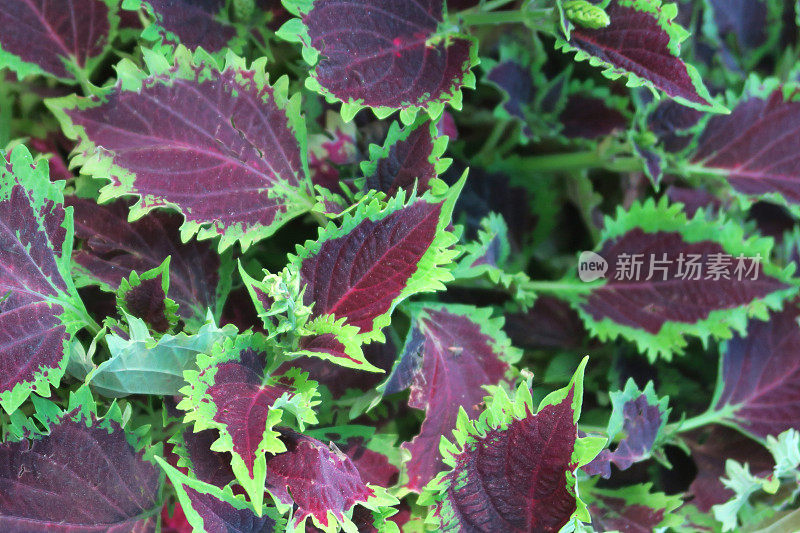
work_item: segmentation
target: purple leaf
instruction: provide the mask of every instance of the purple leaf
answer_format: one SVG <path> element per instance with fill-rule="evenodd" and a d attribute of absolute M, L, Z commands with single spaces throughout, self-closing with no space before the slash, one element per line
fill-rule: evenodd
<path fill-rule="evenodd" d="M 441 473 L 427 488 L 420 503 L 435 503 L 431 518 L 437 519 L 439 530 L 517 533 L 534 531 L 541 532 L 557 532 L 572 519 L 578 509 L 575 487 L 575 470 L 597 452 L 583 451 L 585 440 L 578 446 L 577 424 L 582 402 L 584 361 L 568 386 L 547 396 L 536 412 L 527 385 L 522 385 L 512 401 L 499 386 L 492 389 L 487 411 L 475 422 L 468 421 L 466 412 L 461 412 L 455 437 L 457 445 L 442 441 L 442 447 L 453 470 Z"/>
<path fill-rule="evenodd" d="M 439 264 L 444 261 L 444 249 L 452 243 L 452 236 L 445 229 L 459 187 L 454 187 L 448 194 L 448 198 L 442 201 L 414 198 L 405 206 L 402 194 L 383 210 L 375 201 L 345 221 L 340 229 L 330 225 L 316 242 L 307 243 L 305 248 L 301 250 L 295 263 L 300 275 L 300 284 L 306 288 L 302 299 L 305 305 L 313 305 L 312 318 L 334 317 L 357 329 L 357 333 L 382 341 L 381 329 L 389 323 L 389 315 L 400 300 L 413 293 L 441 288 Z M 324 342 L 327 350 L 337 348 L 330 345 L 332 339 L 321 339 L 313 342 Z"/>
<path fill-rule="evenodd" d="M 413 369 L 409 406 L 426 411 L 426 415 L 419 434 L 411 442 L 401 445 L 412 454 L 406 468 L 409 480 L 405 486 L 418 493 L 444 466 L 438 447 L 441 436 L 450 434 L 454 428 L 459 409 L 463 407 L 471 418 L 477 416 L 485 393 L 482 386 L 506 383 L 510 365 L 519 356 L 509 345 L 509 341 L 500 330 L 501 321 L 491 319 L 489 310 L 462 306 L 422 307 L 412 326 L 411 344 L 418 345 L 414 332 L 417 328 L 424 337 L 421 365 Z M 414 355 L 414 351 L 404 351 L 404 359 L 398 364 L 401 370 L 408 359 Z"/>
<path fill-rule="evenodd" d="M 334 399 L 342 398 L 349 389 L 364 391 L 368 391 L 380 382 L 383 376 L 379 373 L 362 371 L 356 369 L 335 364 L 329 360 L 313 357 L 302 357 L 286 363 L 275 372 L 279 373 L 291 367 L 298 367 L 309 374 L 309 378 L 328 388 Z M 397 349 L 391 338 L 387 336 L 387 342 L 383 343 L 374 342 L 363 346 L 364 357 L 368 363 L 380 369 L 387 371 L 391 369 L 397 355 Z M 321 349 L 321 342 L 313 343 L 319 336 L 312 339 L 304 338 L 300 341 L 301 349 L 310 350 Z M 343 349 L 338 352 L 328 352 L 337 357 L 347 357 Z"/>
<path fill-rule="evenodd" d="M 328 447 L 319 441 L 288 429 L 281 430 L 281 439 L 287 450 L 269 458 L 267 465 L 267 488 L 272 495 L 283 504 L 296 506 L 292 525 L 299 525 L 310 516 L 323 526 L 331 527 L 328 514 L 331 513 L 337 520 L 344 521 L 344 514 L 358 504 L 364 504 L 375 494 L 374 490 L 365 484 L 352 461 L 334 447 Z"/>
<path fill-rule="evenodd" d="M 128 279 L 123 279 L 118 290 L 117 300 L 119 308 L 124 312 L 141 319 L 154 331 L 158 333 L 166 333 L 177 321 L 176 314 L 178 304 L 167 298 L 169 283 L 169 260 L 166 260 L 162 265 L 144 273 L 140 276 L 134 271 Z"/>
<path fill-rule="evenodd" d="M 302 23 L 297 20 L 289 21 L 279 32 L 285 39 L 303 42 L 304 57 L 316 66 L 312 74 L 313 88 L 325 95 L 354 106 L 354 110 L 342 111 L 346 119 L 361 106 L 373 107 L 381 116 L 399 108 L 410 112 L 412 120 L 418 109 L 427 109 L 433 118 L 437 118 L 445 104 L 449 102 L 460 109 L 461 87 L 474 87 L 475 79 L 469 69 L 477 63 L 475 41 L 466 36 L 450 35 L 433 43 L 431 39 L 443 21 L 442 0 L 316 0 L 312 2 L 286 1 L 288 9 L 301 16 Z"/>
<path fill-rule="evenodd" d="M 178 314 L 185 319 L 193 318 L 202 320 L 209 308 L 216 313 L 222 305 L 218 295 L 224 300 L 226 280 L 220 276 L 221 261 L 219 256 L 208 243 L 194 242 L 181 244 L 179 228 L 182 221 L 178 215 L 162 211 L 153 212 L 134 222 L 128 222 L 128 203 L 120 200 L 101 206 L 90 200 L 68 197 L 66 203 L 74 209 L 76 237 L 82 242 L 72 256 L 78 267 L 78 283 L 97 284 L 109 290 L 116 290 L 124 278 L 129 277 L 132 271 L 144 272 L 158 267 L 165 257 L 170 257 L 170 284 L 167 296 L 179 303 Z"/>
<path fill-rule="evenodd" d="M 587 507 L 591 514 L 593 528 L 598 531 L 616 531 L 634 533 L 643 533 L 665 529 L 671 526 L 677 528 L 683 525 L 683 518 L 671 512 L 683 503 L 682 499 L 678 496 L 668 496 L 662 493 L 650 493 L 651 484 L 645 484 L 609 489 L 599 489 L 591 487 L 585 497 L 593 502 Z"/>
<path fill-rule="evenodd" d="M 84 164 L 84 171 L 111 181 L 101 192 L 101 200 L 133 194 L 141 199 L 132 209 L 134 219 L 157 207 L 173 207 L 180 211 L 186 221 L 180 229 L 184 238 L 199 232 L 200 239 L 221 236 L 220 248 L 224 249 L 239 240 L 244 248 L 275 231 L 278 227 L 305 209 L 307 191 L 300 186 L 305 180 L 304 163 L 305 153 L 301 148 L 305 133 L 297 98 L 288 99 L 286 83 L 269 86 L 262 59 L 247 70 L 243 60 L 230 56 L 224 70 L 200 53 L 195 59 L 183 48 L 175 53 L 175 67 L 163 62 L 151 62 L 152 74 L 147 83 L 135 86 L 120 83 L 107 90 L 103 98 L 81 99 L 74 97 L 47 101 L 50 108 L 59 116 L 66 133 L 81 141 L 71 164 Z M 119 74 L 121 78 L 140 80 L 146 75 L 125 62 Z M 98 167 L 92 158 L 100 158 L 105 162 Z"/>
<path fill-rule="evenodd" d="M 110 43 L 110 35 L 113 28 L 112 21 L 116 24 L 116 2 L 100 0 L 4 0 L 0 6 L 0 26 L 3 30 L 0 34 L 0 67 L 9 66 L 21 77 L 31 73 L 44 72 L 62 79 L 73 79 L 77 73 L 102 55 Z"/>
<path fill-rule="evenodd" d="M 697 435 L 687 440 L 692 452 L 692 458 L 697 467 L 697 474 L 688 491 L 694 496 L 692 502 L 702 512 L 708 512 L 713 505 L 724 503 L 734 496 L 734 492 L 723 485 L 719 478 L 725 477 L 725 464 L 728 459 L 733 459 L 743 464 L 748 463 L 753 474 L 757 476 L 769 475 L 773 472 L 774 458 L 762 445 L 735 430 L 721 426 L 713 426 L 708 435 Z"/>
<path fill-rule="evenodd" d="M 719 36 L 724 39 L 726 35 L 733 34 L 738 42 L 743 49 L 754 49 L 764 44 L 767 38 L 767 4 L 762 0 L 709 0 L 710 8 L 709 13 L 713 18 Z M 776 30 L 770 33 L 778 33 Z"/>
<path fill-rule="evenodd" d="M 606 284 L 593 291 L 582 308 L 596 320 L 607 319 L 656 334 L 666 322 L 693 323 L 706 318 L 713 310 L 735 308 L 786 287 L 780 281 L 762 273 L 756 280 L 746 279 L 740 281 L 735 278 L 715 280 L 697 279 L 681 279 L 677 259 L 682 254 L 697 254 L 702 258 L 700 263 L 707 264 L 712 254 L 720 254 L 733 265 L 737 259 L 726 252 L 720 244 L 710 241 L 686 242 L 678 232 L 647 233 L 637 228 L 605 244 L 598 254 L 612 265 L 622 264 L 621 256 L 648 253 L 660 258 L 664 255 L 676 258 L 669 266 L 665 282 L 662 274 L 657 274 L 648 282 L 644 273 L 638 280 L 632 281 L 609 279 Z M 749 269 L 752 259 L 745 259 Z"/>
<path fill-rule="evenodd" d="M 370 146 L 370 161 L 363 163 L 360 167 L 366 178 L 365 188 L 383 192 L 388 196 L 394 196 L 400 188 L 410 194 L 416 183 L 416 191 L 421 194 L 429 189 L 429 182 L 443 172 L 449 165 L 449 160 L 440 159 L 448 142 L 438 134 L 435 124 L 429 120 L 418 120 L 415 124 L 402 129 L 395 123 L 391 126 L 385 143 L 382 148 Z"/>
<path fill-rule="evenodd" d="M 215 451 L 231 452 L 232 468 L 236 478 L 248 494 L 257 512 L 262 510 L 266 453 L 283 451 L 283 446 L 272 427 L 281 422 L 284 411 L 292 412 L 302 429 L 304 422 L 316 423 L 311 400 L 315 393 L 314 382 L 307 382 L 304 375 L 293 368 L 283 375 L 268 375 L 269 369 L 278 365 L 262 336 L 242 335 L 235 340 L 229 340 L 213 348 L 211 356 L 199 355 L 197 363 L 199 371 L 185 371 L 184 376 L 189 385 L 180 390 L 184 397 L 178 407 L 188 412 L 184 421 L 195 421 L 195 431 L 213 428 L 219 430 L 220 437 L 215 444 Z"/>
<path fill-rule="evenodd" d="M 572 29 L 569 41 L 558 39 L 557 46 L 567 51 L 577 51 L 576 60 L 588 59 L 591 64 L 605 68 L 604 74 L 613 80 L 625 74 L 629 79 L 628 84 L 632 86 L 645 85 L 656 88 L 682 103 L 700 109 L 725 110 L 713 101 L 694 67 L 686 64 L 679 58 L 680 42 L 689 34 L 672 20 L 678 11 L 673 4 L 662 5 L 660 0 L 611 0 L 604 8 L 611 22 L 607 27 L 594 29 L 578 25 Z"/>
<path fill-rule="evenodd" d="M 169 42 L 178 42 L 193 50 L 200 47 L 211 53 L 219 52 L 231 45 L 237 33 L 235 27 L 221 19 L 220 14 L 226 7 L 226 0 L 141 0 L 140 5 L 144 7 L 154 16 L 160 37 Z"/>
<path fill-rule="evenodd" d="M 561 133 L 568 138 L 596 139 L 598 137 L 609 135 L 619 130 L 626 130 L 629 126 L 629 121 L 622 112 L 607 105 L 605 101 L 599 98 L 577 95 L 568 98 L 566 106 L 558 117 L 563 127 Z"/>
<path fill-rule="evenodd" d="M 62 183 L 52 185 L 47 174 L 48 163 L 41 159 L 34 168 L 30 153 L 21 145 L 11 155 L 11 164 L 7 163 L 4 154 L 0 153 L 0 405 L 11 414 L 33 391 L 49 396 L 49 387 L 58 385 L 67 365 L 70 338 L 88 321 L 87 313 L 77 294 L 70 275 L 70 256 L 72 244 L 72 215 L 63 208 Z"/>
<path fill-rule="evenodd" d="M 693 137 L 686 132 L 703 118 L 704 113 L 672 101 L 667 100 L 659 103 L 650 113 L 647 118 L 647 126 L 658 138 L 662 147 L 669 152 L 677 152 L 685 148 L 691 141 Z"/>
<path fill-rule="evenodd" d="M 268 514 L 259 517 L 250 509 L 246 508 L 238 509 L 229 503 L 210 494 L 199 492 L 189 487 L 183 487 L 193 510 L 203 519 L 203 531 L 207 533 L 272 533 L 277 531 L 275 519 Z"/>
<path fill-rule="evenodd" d="M 387 488 L 396 484 L 399 476 L 399 471 L 397 467 L 391 463 L 387 457 L 383 454 L 366 447 L 361 437 L 351 437 L 346 443 L 340 447 L 341 451 L 348 456 L 357 469 L 363 481 L 370 484 Z"/>
<path fill-rule="evenodd" d="M 613 441 L 620 434 L 624 435 L 612 452 L 605 450 L 592 462 L 583 469 L 591 475 L 599 474 L 606 478 L 611 476 L 610 464 L 614 463 L 620 470 L 625 470 L 635 463 L 650 458 L 657 440 L 662 437 L 661 433 L 665 426 L 668 418 L 667 398 L 660 399 L 656 396 L 652 382 L 648 383 L 643 392 L 639 390 L 633 379 L 629 379 L 623 391 L 617 391 L 610 394 L 613 408 L 607 431 L 609 441 Z"/>
<path fill-rule="evenodd" d="M 106 531 L 111 533 L 148 532 L 155 531 L 157 516 L 161 508 L 159 470 L 143 459 L 143 455 L 132 446 L 116 419 L 99 421 L 93 414 L 88 420 L 79 412 L 73 411 L 51 421 L 49 432 L 16 442 L 8 441 L 0 445 L 0 492 L 4 495 L 0 502 L 0 530 L 11 532 L 25 532 L 42 531 L 67 533 L 89 531 Z"/>
<path fill-rule="evenodd" d="M 214 430 L 205 430 L 195 433 L 188 429 L 181 434 L 180 440 L 175 450 L 179 457 L 178 466 L 186 467 L 192 475 L 201 481 L 220 488 L 224 487 L 235 479 L 231 466 L 231 453 L 211 451 L 211 446 L 218 438 L 218 432 Z"/>
<path fill-rule="evenodd" d="M 784 97 L 782 89 L 776 89 L 763 97 L 750 97 L 742 100 L 728 116 L 714 116 L 707 124 L 700 137 L 698 146 L 691 158 L 693 164 L 716 173 L 721 173 L 732 187 L 741 194 L 753 197 L 770 196 L 791 204 L 800 204 L 800 159 L 797 155 L 799 138 L 796 134 L 800 126 L 800 102 L 794 101 L 792 96 Z"/>
<path fill-rule="evenodd" d="M 533 349 L 551 348 L 574 349 L 579 347 L 586 336 L 586 331 L 577 313 L 561 300 L 547 296 L 539 296 L 531 309 L 526 313 L 507 314 L 504 330 L 509 336 L 515 346 Z"/>
<path fill-rule="evenodd" d="M 530 71 L 517 62 L 509 60 L 494 65 L 486 76 L 487 80 L 495 84 L 504 94 L 504 101 L 503 106 L 508 114 L 525 122 L 528 121 L 523 110 L 532 100 L 536 92 Z"/>
<path fill-rule="evenodd" d="M 720 385 L 722 392 L 714 409 L 729 411 L 728 419 L 742 429 L 761 438 L 771 435 L 776 436 L 785 431 L 800 426 L 800 327 L 797 322 L 800 317 L 797 302 L 787 304 L 782 312 L 773 313 L 767 321 L 751 322 L 745 335 L 737 335 L 725 344 L 721 361 Z"/>

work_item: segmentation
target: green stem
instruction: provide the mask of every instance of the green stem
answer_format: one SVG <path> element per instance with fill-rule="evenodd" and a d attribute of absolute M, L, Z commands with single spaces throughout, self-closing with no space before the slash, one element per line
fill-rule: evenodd
<path fill-rule="evenodd" d="M 534 292 L 562 294 L 585 294 L 591 292 L 597 285 L 596 283 L 586 282 L 581 282 L 577 281 L 528 281 L 520 285 L 526 289 Z"/>
<path fill-rule="evenodd" d="M 570 171 L 597 168 L 618 172 L 633 172 L 642 170 L 642 161 L 635 157 L 623 157 L 615 158 L 613 154 L 605 154 L 594 151 L 551 154 L 538 156 L 526 157 L 521 161 L 527 170 L 544 172 L 563 171 Z"/>
<path fill-rule="evenodd" d="M 730 414 L 727 409 L 717 410 L 710 409 L 699 415 L 680 421 L 669 424 L 665 427 L 665 434 L 687 432 L 705 426 L 719 423 Z"/>
<path fill-rule="evenodd" d="M 457 24 L 465 26 L 494 25 L 512 23 L 522 23 L 542 31 L 553 31 L 551 19 L 552 8 L 534 10 L 528 9 L 517 10 L 499 11 L 464 12 L 455 14 L 451 19 Z"/>
<path fill-rule="evenodd" d="M 476 160 L 484 160 L 488 158 L 489 154 L 491 154 L 501 139 L 506 130 L 506 121 L 497 121 L 481 149 L 475 157 Z"/>

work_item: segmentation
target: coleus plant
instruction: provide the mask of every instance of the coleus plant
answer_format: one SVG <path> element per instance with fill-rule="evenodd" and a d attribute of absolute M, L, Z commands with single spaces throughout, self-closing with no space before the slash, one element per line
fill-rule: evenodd
<path fill-rule="evenodd" d="M 800 45 L 797 2 L 756 0 L 247 0 L 3 0 L 0 20 L 0 530 L 12 532 L 533 531 L 792 531 L 800 529 L 797 483 L 800 460 L 800 226 Z"/>

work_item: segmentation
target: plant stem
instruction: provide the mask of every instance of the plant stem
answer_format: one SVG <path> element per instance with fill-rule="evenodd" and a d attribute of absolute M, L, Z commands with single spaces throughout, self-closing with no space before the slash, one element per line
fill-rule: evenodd
<path fill-rule="evenodd" d="M 563 294 L 583 294 L 591 292 L 598 284 L 589 282 L 581 282 L 576 280 L 574 281 L 529 281 L 521 284 L 526 289 L 535 292 Z"/>
<path fill-rule="evenodd" d="M 522 23 L 534 27 L 538 30 L 545 31 L 552 31 L 552 24 L 548 24 L 553 9 L 549 8 L 545 9 L 533 10 L 529 9 L 501 11 L 493 11 L 467 12 L 457 13 L 452 17 L 453 21 L 463 26 L 494 25 L 510 23 Z"/>
<path fill-rule="evenodd" d="M 630 172 L 642 170 L 642 161 L 635 157 L 625 157 L 617 158 L 594 151 L 552 154 L 522 158 L 522 162 L 528 170 L 547 172 L 558 171 L 567 171 L 600 168 L 617 172 Z"/>
<path fill-rule="evenodd" d="M 725 418 L 729 414 L 727 409 L 717 410 L 710 409 L 699 415 L 680 421 L 669 424 L 665 427 L 666 434 L 673 433 L 681 433 L 690 431 L 708 425 L 718 423 Z"/>

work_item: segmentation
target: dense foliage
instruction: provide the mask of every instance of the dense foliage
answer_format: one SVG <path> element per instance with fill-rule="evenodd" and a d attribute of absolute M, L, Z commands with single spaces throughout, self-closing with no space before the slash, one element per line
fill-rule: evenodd
<path fill-rule="evenodd" d="M 0 532 L 108 532 L 435 531 L 800 531 L 800 276 L 800 80 L 799 3 L 786 0 L 379 0 L 0 0 Z"/>

